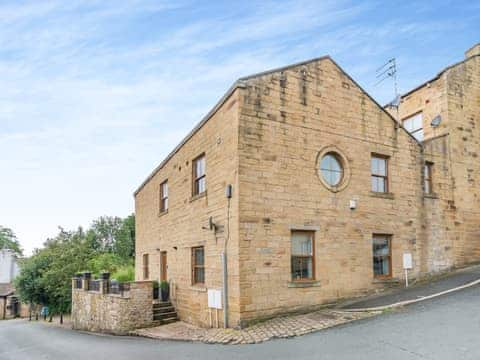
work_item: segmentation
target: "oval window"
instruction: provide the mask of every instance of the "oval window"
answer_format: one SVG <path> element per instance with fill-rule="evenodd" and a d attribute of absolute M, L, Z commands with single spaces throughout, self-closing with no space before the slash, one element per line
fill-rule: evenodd
<path fill-rule="evenodd" d="M 338 156 L 334 153 L 326 153 L 322 158 L 320 164 L 320 168 L 321 174 L 324 180 L 327 184 L 331 186 L 335 186 L 339 185 L 342 180 L 343 176 L 343 167 L 340 161 Z"/>

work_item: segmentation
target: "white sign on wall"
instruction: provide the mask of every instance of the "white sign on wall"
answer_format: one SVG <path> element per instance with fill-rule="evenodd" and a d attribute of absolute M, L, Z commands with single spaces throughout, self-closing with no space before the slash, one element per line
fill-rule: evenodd
<path fill-rule="evenodd" d="M 413 267 L 412 254 L 410 253 L 404 253 L 403 256 L 403 268 L 406 270 L 412 269 Z"/>
<path fill-rule="evenodd" d="M 207 293 L 208 295 L 208 306 L 209 308 L 222 309 L 222 294 L 221 290 L 213 289 L 208 289 Z"/>

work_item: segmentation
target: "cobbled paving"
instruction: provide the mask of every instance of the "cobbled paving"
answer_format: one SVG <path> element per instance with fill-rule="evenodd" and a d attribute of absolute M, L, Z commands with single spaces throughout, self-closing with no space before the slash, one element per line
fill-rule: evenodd
<path fill-rule="evenodd" d="M 182 322 L 178 322 L 153 328 L 141 329 L 132 332 L 132 334 L 156 339 L 190 341 L 197 341 L 212 344 L 252 344 L 264 342 L 276 338 L 288 338 L 303 335 L 349 322 L 377 315 L 380 312 L 346 312 L 335 310 L 322 310 L 305 314 L 279 317 L 256 324 L 241 330 L 231 329 L 206 329 L 198 327 Z"/>

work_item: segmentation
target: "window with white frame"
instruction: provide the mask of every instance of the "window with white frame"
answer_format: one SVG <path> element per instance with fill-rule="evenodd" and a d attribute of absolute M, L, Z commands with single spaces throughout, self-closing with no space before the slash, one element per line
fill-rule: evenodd
<path fill-rule="evenodd" d="M 424 137 L 423 120 L 423 116 L 421 112 L 406 118 L 403 121 L 403 127 L 412 135 L 419 141 L 423 141 Z"/>
<path fill-rule="evenodd" d="M 167 211 L 168 209 L 168 182 L 166 179 L 160 186 L 160 212 L 162 213 Z"/>

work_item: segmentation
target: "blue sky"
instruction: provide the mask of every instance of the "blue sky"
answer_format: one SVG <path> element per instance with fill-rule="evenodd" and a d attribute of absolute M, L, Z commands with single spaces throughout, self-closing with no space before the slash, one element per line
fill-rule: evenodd
<path fill-rule="evenodd" d="M 323 55 L 329 54 L 381 104 L 393 99 L 392 83 L 387 82 L 375 87 L 375 69 L 393 56 L 397 59 L 400 91 L 405 91 L 433 76 L 444 67 L 463 58 L 464 51 L 480 39 L 480 3 L 473 1 L 261 1 L 257 2 L 225 1 L 74 1 L 0 1 L 0 224 L 14 229 L 27 253 L 57 232 L 58 225 L 68 228 L 89 224 L 92 219 L 105 214 L 125 216 L 133 211 L 133 191 L 151 171 L 216 102 L 236 78 L 253 73 Z"/>

